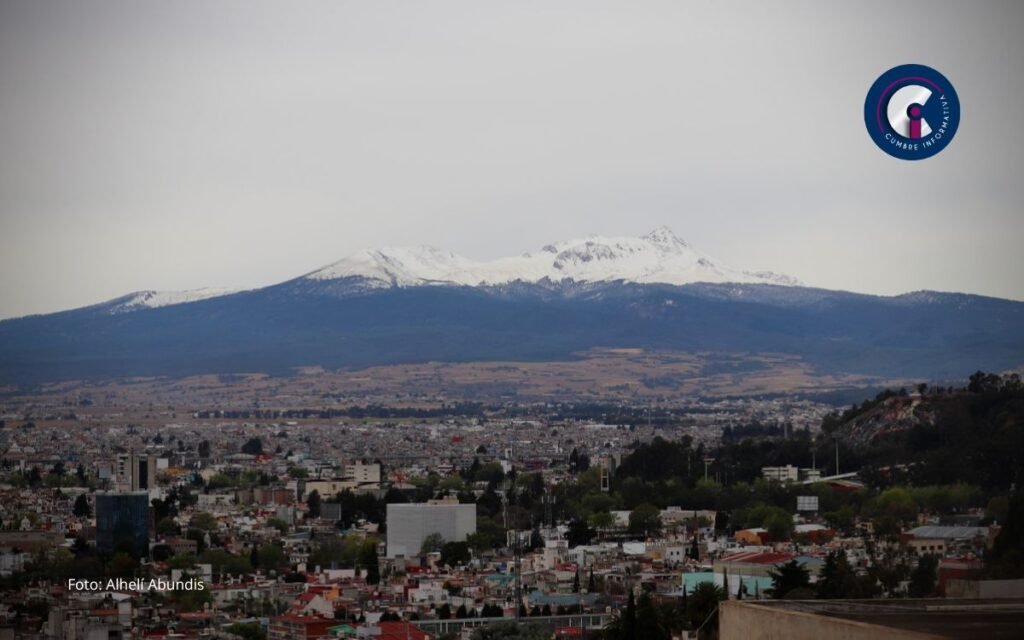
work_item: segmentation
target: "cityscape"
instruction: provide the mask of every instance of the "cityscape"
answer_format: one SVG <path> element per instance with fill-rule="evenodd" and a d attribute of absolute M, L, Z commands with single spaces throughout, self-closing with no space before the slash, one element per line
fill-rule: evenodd
<path fill-rule="evenodd" d="M 1010 601 L 997 607 L 992 599 L 1017 595 L 1024 581 L 1020 550 L 1021 414 L 1024 390 L 1019 377 L 977 373 L 958 387 L 913 386 L 884 391 L 846 408 L 811 398 L 719 398 L 640 406 L 536 402 L 531 404 L 428 401 L 385 406 L 342 400 L 332 407 L 300 408 L 309 398 L 287 396 L 287 406 L 246 408 L 117 403 L 131 384 L 107 385 L 107 394 L 71 385 L 37 396 L 6 396 L 1 408 L 0 578 L 4 594 L 0 632 L 14 638 L 459 638 L 538 637 L 672 638 L 737 637 L 760 616 L 793 614 L 793 630 L 811 613 L 819 630 L 833 621 L 877 619 L 883 630 L 904 629 L 968 637 L 982 602 L 996 637 L 1013 637 L 1023 615 Z M 925 603 L 948 599 L 941 623 L 930 619 Z M 964 406 L 980 414 L 975 425 L 949 421 Z M 984 429 L 970 447 L 959 441 L 969 429 Z M 918 443 L 919 458 L 899 454 L 906 442 Z M 770 605 L 769 613 L 739 608 L 746 602 Z M 899 603 L 902 617 L 885 614 L 884 604 Z"/>
<path fill-rule="evenodd" d="M 945 3 L 924 0 L 737 2 L 566 0 L 540 2 L 269 0 L 0 0 L 0 640 L 1015 640 L 1024 638 L 1024 222 L 1024 128 L 1013 125 L 1012 106 L 1024 102 L 1024 3 L 1003 0 Z"/>

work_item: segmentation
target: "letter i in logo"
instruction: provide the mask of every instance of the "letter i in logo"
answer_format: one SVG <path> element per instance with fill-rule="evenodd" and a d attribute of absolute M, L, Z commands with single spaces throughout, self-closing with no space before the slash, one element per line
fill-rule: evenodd
<path fill-rule="evenodd" d="M 931 133 L 931 128 L 926 120 L 922 118 L 923 106 L 933 94 L 929 88 L 916 84 L 912 84 L 903 87 L 894 92 L 888 101 L 886 110 L 889 123 L 894 132 L 906 138 L 913 139 L 919 139 Z"/>
<path fill-rule="evenodd" d="M 908 110 L 909 119 L 909 137 L 912 139 L 917 139 L 921 138 L 922 132 L 922 128 L 921 109 L 920 105 L 915 104 L 910 106 Z"/>

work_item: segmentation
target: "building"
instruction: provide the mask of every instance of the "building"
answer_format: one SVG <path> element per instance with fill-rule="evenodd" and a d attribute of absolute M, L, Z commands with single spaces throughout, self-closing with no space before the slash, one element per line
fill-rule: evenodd
<path fill-rule="evenodd" d="M 320 617 L 292 615 L 284 615 L 271 618 L 269 627 L 268 640 L 291 640 L 295 639 L 306 640 L 328 638 L 330 633 L 329 629 L 338 623 L 338 620 Z"/>
<path fill-rule="evenodd" d="M 796 482 L 799 478 L 799 469 L 793 465 L 785 465 L 787 466 L 769 467 L 761 467 L 762 476 L 765 480 L 777 482 Z"/>
<path fill-rule="evenodd" d="M 419 504 L 387 504 L 387 558 L 412 557 L 418 555 L 424 541 L 430 534 L 438 534 L 447 542 L 458 542 L 465 541 L 467 536 L 476 532 L 476 504 L 438 503 Z"/>
<path fill-rule="evenodd" d="M 928 525 L 916 527 L 905 533 L 903 537 L 909 546 L 919 555 L 942 555 L 948 552 L 975 552 L 980 555 L 987 547 L 991 546 L 996 534 L 996 530 L 988 527 L 960 526 L 943 526 Z"/>
<path fill-rule="evenodd" d="M 116 491 L 129 492 L 153 489 L 156 485 L 156 475 L 157 461 L 155 457 L 148 454 L 138 454 L 134 452 L 117 454 L 114 470 L 114 484 Z"/>
<path fill-rule="evenodd" d="M 320 518 L 329 521 L 337 521 L 342 519 L 342 504 L 333 502 L 322 502 L 321 507 Z"/>
<path fill-rule="evenodd" d="M 376 463 L 370 464 L 356 463 L 344 466 L 343 476 L 345 479 L 359 484 L 378 484 L 381 480 L 381 465 Z"/>
<path fill-rule="evenodd" d="M 716 584 L 722 586 L 727 575 L 729 582 L 729 593 L 735 595 L 742 584 L 749 595 L 758 592 L 762 593 L 772 585 L 771 574 L 779 565 L 795 560 L 809 571 L 813 581 L 820 572 L 823 563 L 821 559 L 784 553 L 753 551 L 741 551 L 713 560 L 713 570 Z"/>
<path fill-rule="evenodd" d="M 121 544 L 129 543 L 137 556 L 146 557 L 148 553 L 150 522 L 150 513 L 149 496 L 146 490 L 126 493 L 112 492 L 100 492 L 96 494 L 95 506 L 96 518 L 96 546 L 99 553 L 105 555 L 113 554 Z"/>
<path fill-rule="evenodd" d="M 719 640 L 766 640 L 780 638 L 841 638 L 845 640 L 921 640 L 941 638 L 1005 638 L 1020 637 L 1020 631 L 1024 626 L 1024 600 L 953 600 L 875 599 L 871 600 L 774 600 L 766 601 L 734 600 L 722 602 L 720 607 Z"/>

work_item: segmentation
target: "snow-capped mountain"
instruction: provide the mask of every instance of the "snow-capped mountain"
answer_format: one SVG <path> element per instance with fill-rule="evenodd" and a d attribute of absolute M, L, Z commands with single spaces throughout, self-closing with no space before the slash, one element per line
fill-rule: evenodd
<path fill-rule="evenodd" d="M 421 362 L 542 361 L 573 359 L 592 349 L 639 348 L 654 352 L 731 353 L 753 358 L 751 366 L 761 366 L 756 354 L 788 354 L 815 372 L 942 380 L 976 370 L 1014 370 L 1024 364 L 1024 303 L 964 294 L 923 292 L 891 297 L 807 288 L 784 276 L 729 268 L 694 249 L 664 228 L 640 238 L 593 237 L 555 244 L 523 256 L 478 262 L 441 250 L 425 248 L 365 250 L 310 274 L 238 293 L 212 289 L 172 292 L 143 291 L 85 308 L 0 321 L 0 387 L 62 380 L 252 372 L 288 375 L 295 367 L 353 368 Z"/>
<path fill-rule="evenodd" d="M 540 281 L 590 283 L 621 281 L 640 284 L 753 283 L 795 286 L 801 284 L 795 278 L 766 271 L 753 272 L 738 270 L 722 264 L 691 247 L 665 226 L 639 238 L 594 236 L 545 246 L 538 252 L 488 261 L 474 261 L 445 250 L 430 247 L 388 248 L 361 251 L 305 276 L 309 280 L 361 279 L 365 288 L 404 287 L 440 285 L 488 286 L 519 282 L 532 283 Z"/>
<path fill-rule="evenodd" d="M 107 313 L 112 315 L 193 302 L 235 293 L 239 290 L 220 288 L 200 288 L 191 290 L 173 291 L 159 291 L 147 290 L 135 292 L 112 300 L 102 305 Z"/>

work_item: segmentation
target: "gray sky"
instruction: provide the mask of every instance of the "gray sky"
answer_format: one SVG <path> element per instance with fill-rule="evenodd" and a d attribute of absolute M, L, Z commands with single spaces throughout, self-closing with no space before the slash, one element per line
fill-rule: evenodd
<path fill-rule="evenodd" d="M 1024 299 L 1024 127 L 1018 122 L 1024 91 L 1024 4 L 975 2 L 419 2 L 0 2 L 0 318 L 94 303 L 135 290 L 262 286 L 310 271 L 365 246 L 434 244 L 480 260 L 537 249 L 547 242 L 590 234 L 640 235 L 665 223 L 695 247 L 738 268 L 787 272 L 812 285 L 888 294 L 928 287 Z M 964 114 L 954 142 L 936 157 L 920 162 L 896 161 L 875 148 L 863 127 L 863 102 L 870 83 L 887 68 L 910 62 L 932 65 L 954 82 Z"/>

